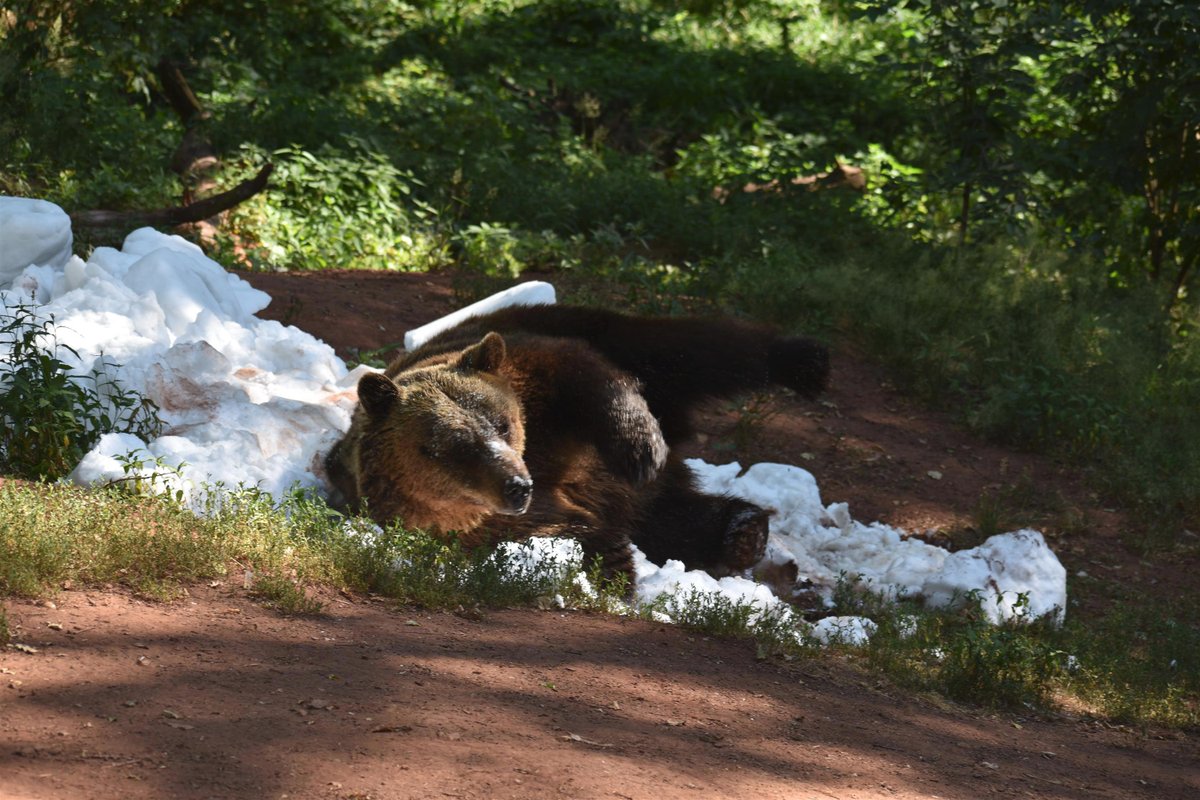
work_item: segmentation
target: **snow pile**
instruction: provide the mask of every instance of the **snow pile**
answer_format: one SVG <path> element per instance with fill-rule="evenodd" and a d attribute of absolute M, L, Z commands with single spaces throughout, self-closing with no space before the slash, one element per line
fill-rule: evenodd
<path fill-rule="evenodd" d="M 77 359 L 64 349 L 58 355 L 82 373 L 116 363 L 120 385 L 155 400 L 165 425 L 164 435 L 148 442 L 127 434 L 106 434 L 75 470 L 71 478 L 84 485 L 123 477 L 127 466 L 118 459 L 129 454 L 146 463 L 142 475 L 184 465 L 182 472 L 167 483 L 193 501 L 202 484 L 247 485 L 278 495 L 295 485 L 318 486 L 319 457 L 349 425 L 359 373 L 349 371 L 328 345 L 299 330 L 253 316 L 270 302 L 269 296 L 224 270 L 190 242 L 146 228 L 130 233 L 121 250 L 97 248 L 88 262 L 61 252 L 61 243 L 71 241 L 68 217 L 47 212 L 42 202 L 0 197 L 0 263 L 11 265 L 14 254 L 36 253 L 34 262 L 13 274 L 7 287 L 0 283 L 3 308 L 36 303 L 38 316 L 54 319 L 57 340 L 79 353 Z"/>
<path fill-rule="evenodd" d="M 348 427 L 362 367 L 350 372 L 329 346 L 297 328 L 255 317 L 271 298 L 219 267 L 190 242 L 146 228 L 130 233 L 121 249 L 98 248 L 87 262 L 70 255 L 70 220 L 55 205 L 35 200 L 0 198 L 0 306 L 35 303 L 43 317 L 54 317 L 58 339 L 80 353 L 76 367 L 84 373 L 103 364 L 119 363 L 119 383 L 156 401 L 166 426 L 163 436 L 147 442 L 130 435 L 106 435 L 73 472 L 73 479 L 84 485 L 122 477 L 129 465 L 120 460 L 128 454 L 147 462 L 141 473 L 184 465 L 165 486 L 196 501 L 203 485 L 254 486 L 278 496 L 295 486 L 323 488 L 320 458 Z M 797 564 L 800 580 L 829 596 L 840 578 L 857 578 L 876 591 L 946 605 L 976 590 L 993 620 L 1061 612 L 1065 605 L 1065 571 L 1037 531 L 1025 530 L 993 537 L 979 547 L 952 554 L 883 525 L 855 522 L 844 504 L 822 505 L 813 475 L 795 466 L 760 463 L 745 471 L 736 463 L 717 466 L 691 461 L 708 492 L 728 492 L 774 510 L 766 562 Z M 637 553 L 638 598 L 649 603 L 666 593 L 715 592 L 732 601 L 753 603 L 765 611 L 783 603 L 766 587 L 744 577 L 715 578 L 674 561 L 653 565 Z M 810 635 L 823 640 L 861 641 L 871 634 L 869 621 L 836 618 L 819 623 Z M 553 287 L 529 283 L 493 303 L 553 301 Z M 574 543 L 547 546 L 547 557 L 562 559 Z M 425 337 L 445 327 L 444 321 L 413 333 Z"/>
<path fill-rule="evenodd" d="M 991 537 L 978 547 L 953 553 L 916 539 L 906 538 L 900 530 L 880 523 L 865 524 L 852 520 L 845 502 L 823 506 L 814 476 L 799 467 L 767 463 L 755 464 L 743 473 L 738 462 L 719 466 L 692 459 L 688 464 L 699 476 L 705 492 L 728 493 L 774 510 L 766 560 L 773 563 L 795 562 L 801 577 L 829 593 L 841 577 L 859 581 L 871 590 L 895 597 L 920 597 L 933 606 L 950 606 L 972 591 L 980 592 L 984 609 L 992 621 L 1006 620 L 1023 613 L 1036 618 L 1055 611 L 1060 617 L 1066 604 L 1066 573 L 1040 533 L 1028 529 Z"/>

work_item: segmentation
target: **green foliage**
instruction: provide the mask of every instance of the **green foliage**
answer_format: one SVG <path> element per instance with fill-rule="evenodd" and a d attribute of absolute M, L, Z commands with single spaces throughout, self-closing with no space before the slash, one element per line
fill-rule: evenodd
<path fill-rule="evenodd" d="M 775 307 L 789 282 L 834 320 L 845 320 L 858 339 L 887 362 L 907 387 L 934 403 L 957 411 L 966 422 L 995 439 L 1056 452 L 1104 466 L 1094 476 L 1103 493 L 1132 507 L 1159 533 L 1158 547 L 1168 544 L 1181 522 L 1200 510 L 1200 431 L 1197 339 L 1172 333 L 1149 321 L 1161 312 L 1161 296 L 1154 286 L 1141 285 L 1117 291 L 1094 269 L 1081 269 L 1079 260 L 1009 248 L 994 247 L 950 256 L 907 249 L 867 261 L 860 254 L 819 267 L 790 266 L 773 259 L 753 273 L 772 276 L 764 285 L 763 308 Z"/>
<path fill-rule="evenodd" d="M 407 602 L 430 607 L 492 607 L 534 603 L 543 598 L 564 592 L 571 596 L 570 581 L 582 566 L 577 562 L 548 559 L 535 563 L 522 557 L 518 549 L 501 548 L 493 551 L 481 548 L 467 553 L 456 541 L 445 541 L 422 533 L 394 529 L 388 531 L 379 544 L 391 567 L 376 590 Z M 513 548 L 528 547 L 532 545 L 517 545 Z"/>
<path fill-rule="evenodd" d="M 0 594 L 35 596 L 66 580 L 102 583 L 118 581 L 150 595 L 163 596 L 171 582 L 193 580 L 202 576 L 220 574 L 225 569 L 221 543 L 211 537 L 215 531 L 197 527 L 191 514 L 169 501 L 136 497 L 116 490 L 92 493 L 72 488 L 6 483 L 0 489 Z"/>
<path fill-rule="evenodd" d="M 1076 14 L 1058 25 L 1069 34 L 1057 47 L 1058 60 L 1050 70 L 1056 92 L 1073 99 L 1076 131 L 1064 137 L 1063 145 L 1075 155 L 1076 176 L 1085 169 L 1098 203 L 1073 192 L 1068 219 L 1084 232 L 1104 235 L 1097 222 L 1111 221 L 1134 232 L 1143 259 L 1133 264 L 1114 259 L 1114 268 L 1127 275 L 1143 272 L 1168 286 L 1168 304 L 1177 302 L 1200 257 L 1200 99 L 1200 8 L 1181 0 L 1083 0 L 1071 8 Z M 1110 242 L 1100 247 L 1113 257 L 1119 253 Z"/>
<path fill-rule="evenodd" d="M 1062 669 L 1066 655 L 1047 642 L 1049 636 L 1031 628 L 1029 622 L 1017 621 L 995 625 L 976 612 L 947 639 L 944 648 L 939 679 L 950 697 L 986 706 L 1005 708 L 1018 708 L 1024 706 L 1045 706 L 1049 700 L 1051 688 Z M 1018 603 L 1018 608 L 1026 599 L 1022 598 Z"/>
<path fill-rule="evenodd" d="M 27 478 L 51 480 L 65 476 L 105 433 L 131 433 L 145 439 L 156 437 L 162 429 L 154 402 L 122 387 L 112 375 L 117 366 L 100 355 L 90 373 L 76 374 L 62 358 L 66 354 L 78 358 L 77 352 L 57 339 L 52 319 L 42 319 L 33 307 L 18 304 L 0 312 L 0 347 L 6 355 L 0 363 L 0 472 Z"/>
<path fill-rule="evenodd" d="M 266 264 L 295 269 L 355 268 L 412 270 L 433 268 L 441 263 L 444 246 L 427 229 L 437 215 L 431 207 L 411 195 L 420 182 L 358 140 L 348 140 L 341 148 L 323 144 L 315 154 L 295 145 L 275 150 L 268 159 L 277 166 L 269 189 L 238 209 L 233 232 L 257 244 L 255 257 Z M 248 147 L 243 160 L 252 165 L 268 160 L 267 155 Z"/>
<path fill-rule="evenodd" d="M 1060 687 L 1068 654 L 1062 650 L 1063 636 L 1050 620 L 1022 619 L 1021 610 L 1026 605 L 1023 597 L 1016 603 L 1017 618 L 1000 624 L 990 622 L 981 607 L 991 600 L 979 591 L 966 596 L 956 610 L 924 609 L 886 599 L 847 582 L 840 583 L 835 598 L 836 613 L 865 615 L 878 626 L 862 653 L 868 663 L 902 685 L 915 688 L 936 690 L 956 700 L 980 706 L 999 708 L 1049 707 L 1053 692 Z"/>
<path fill-rule="evenodd" d="M 804 651 L 805 646 L 796 628 L 801 622 L 797 614 L 788 606 L 782 603 L 769 607 L 758 601 L 734 601 L 720 594 L 692 589 L 659 596 L 654 603 L 638 609 L 642 617 L 655 618 L 664 614 L 674 623 L 707 635 L 731 638 L 748 638 L 754 640 L 760 654 L 775 654 L 793 656 Z"/>
<path fill-rule="evenodd" d="M 942 151 L 936 168 L 924 172 L 926 190 L 935 195 L 953 194 L 954 219 L 961 239 L 965 242 L 974 216 L 994 222 L 1018 223 L 1026 212 L 1025 185 L 1028 174 L 1017 165 L 1019 132 L 1035 82 L 1022 58 L 1033 54 L 1028 26 L 1031 4 L 1006 0 L 920 0 L 903 5 L 921 20 L 910 28 L 910 46 L 892 51 L 890 65 L 904 75 L 917 100 L 932 113 L 926 145 Z M 893 3 L 876 3 L 876 11 L 891 10 Z"/>
<path fill-rule="evenodd" d="M 969 704 L 1011 709 L 1052 707 L 1064 691 L 1110 717 L 1182 727 L 1196 726 L 1200 719 L 1200 630 L 1194 623 L 1196 599 L 1192 594 L 1170 599 L 1119 598 L 1109 611 L 1083 619 L 1070 619 L 1061 628 L 1046 620 L 1019 620 L 993 626 L 981 611 L 981 604 L 989 602 L 988 596 L 973 592 L 956 610 L 929 609 L 883 597 L 853 583 L 841 582 L 835 592 L 834 613 L 866 616 L 878 625 L 868 644 L 856 652 L 866 663 L 905 687 L 936 691 Z M 1076 597 L 1096 588 L 1075 586 L 1071 590 Z"/>
<path fill-rule="evenodd" d="M 5 5 L 5 15 L 0 18 L 0 102 L 10 111 L 0 118 L 0 191 L 31 193 L 56 199 L 69 207 L 100 208 L 165 205 L 173 182 L 166 164 L 180 132 L 171 118 L 146 108 L 151 70 L 157 49 L 166 45 L 159 15 L 176 13 L 182 4 L 109 0 L 81 4 L 66 0 L 20 0 Z"/>

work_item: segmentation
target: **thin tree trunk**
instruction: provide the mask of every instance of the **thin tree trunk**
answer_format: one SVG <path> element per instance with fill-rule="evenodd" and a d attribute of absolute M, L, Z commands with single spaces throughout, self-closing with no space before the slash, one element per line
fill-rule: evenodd
<path fill-rule="evenodd" d="M 968 182 L 963 185 L 961 193 L 961 206 L 959 222 L 960 226 L 960 245 L 965 245 L 967 241 L 971 207 L 971 196 L 973 191 L 973 187 L 972 183 Z"/>

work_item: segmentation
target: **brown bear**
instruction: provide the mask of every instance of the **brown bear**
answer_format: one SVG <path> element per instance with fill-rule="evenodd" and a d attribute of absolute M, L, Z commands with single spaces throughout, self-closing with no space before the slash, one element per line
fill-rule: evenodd
<path fill-rule="evenodd" d="M 337 501 L 355 511 L 365 502 L 370 516 L 383 525 L 395 521 L 437 533 L 457 532 L 466 546 L 537 536 L 563 536 L 578 539 L 589 562 L 599 556 L 605 575 L 632 574 L 632 543 L 658 564 L 670 557 L 719 575 L 748 568 L 761 559 L 766 545 L 768 511 L 740 499 L 700 493 L 689 469 L 669 448 L 691 434 L 689 412 L 701 401 L 778 384 L 811 398 L 824 387 L 828 373 L 828 350 L 812 339 L 783 337 L 764 326 L 731 319 L 654 318 L 583 307 L 542 305 L 512 307 L 467 320 L 397 359 L 383 373 L 364 376 L 358 386 L 360 402 L 347 435 L 334 446 L 324 461 Z"/>

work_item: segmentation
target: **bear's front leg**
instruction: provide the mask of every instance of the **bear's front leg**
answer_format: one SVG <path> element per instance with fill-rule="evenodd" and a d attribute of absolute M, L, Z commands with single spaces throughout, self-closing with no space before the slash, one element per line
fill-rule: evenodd
<path fill-rule="evenodd" d="M 510 348 L 508 373 L 524 405 L 529 450 L 555 452 L 562 448 L 555 439 L 566 438 L 588 445 L 600 454 L 604 467 L 616 477 L 635 486 L 652 482 L 667 461 L 668 447 L 659 424 L 641 391 L 641 383 L 633 376 L 619 369 L 598 352 L 579 340 L 512 336 L 517 345 Z"/>
<path fill-rule="evenodd" d="M 666 462 L 668 448 L 657 420 L 651 412 L 635 381 L 623 377 L 609 385 L 610 393 L 605 411 L 608 431 L 601 431 L 596 443 L 608 466 L 616 473 L 630 480 L 636 485 L 643 485 L 653 480 Z"/>

